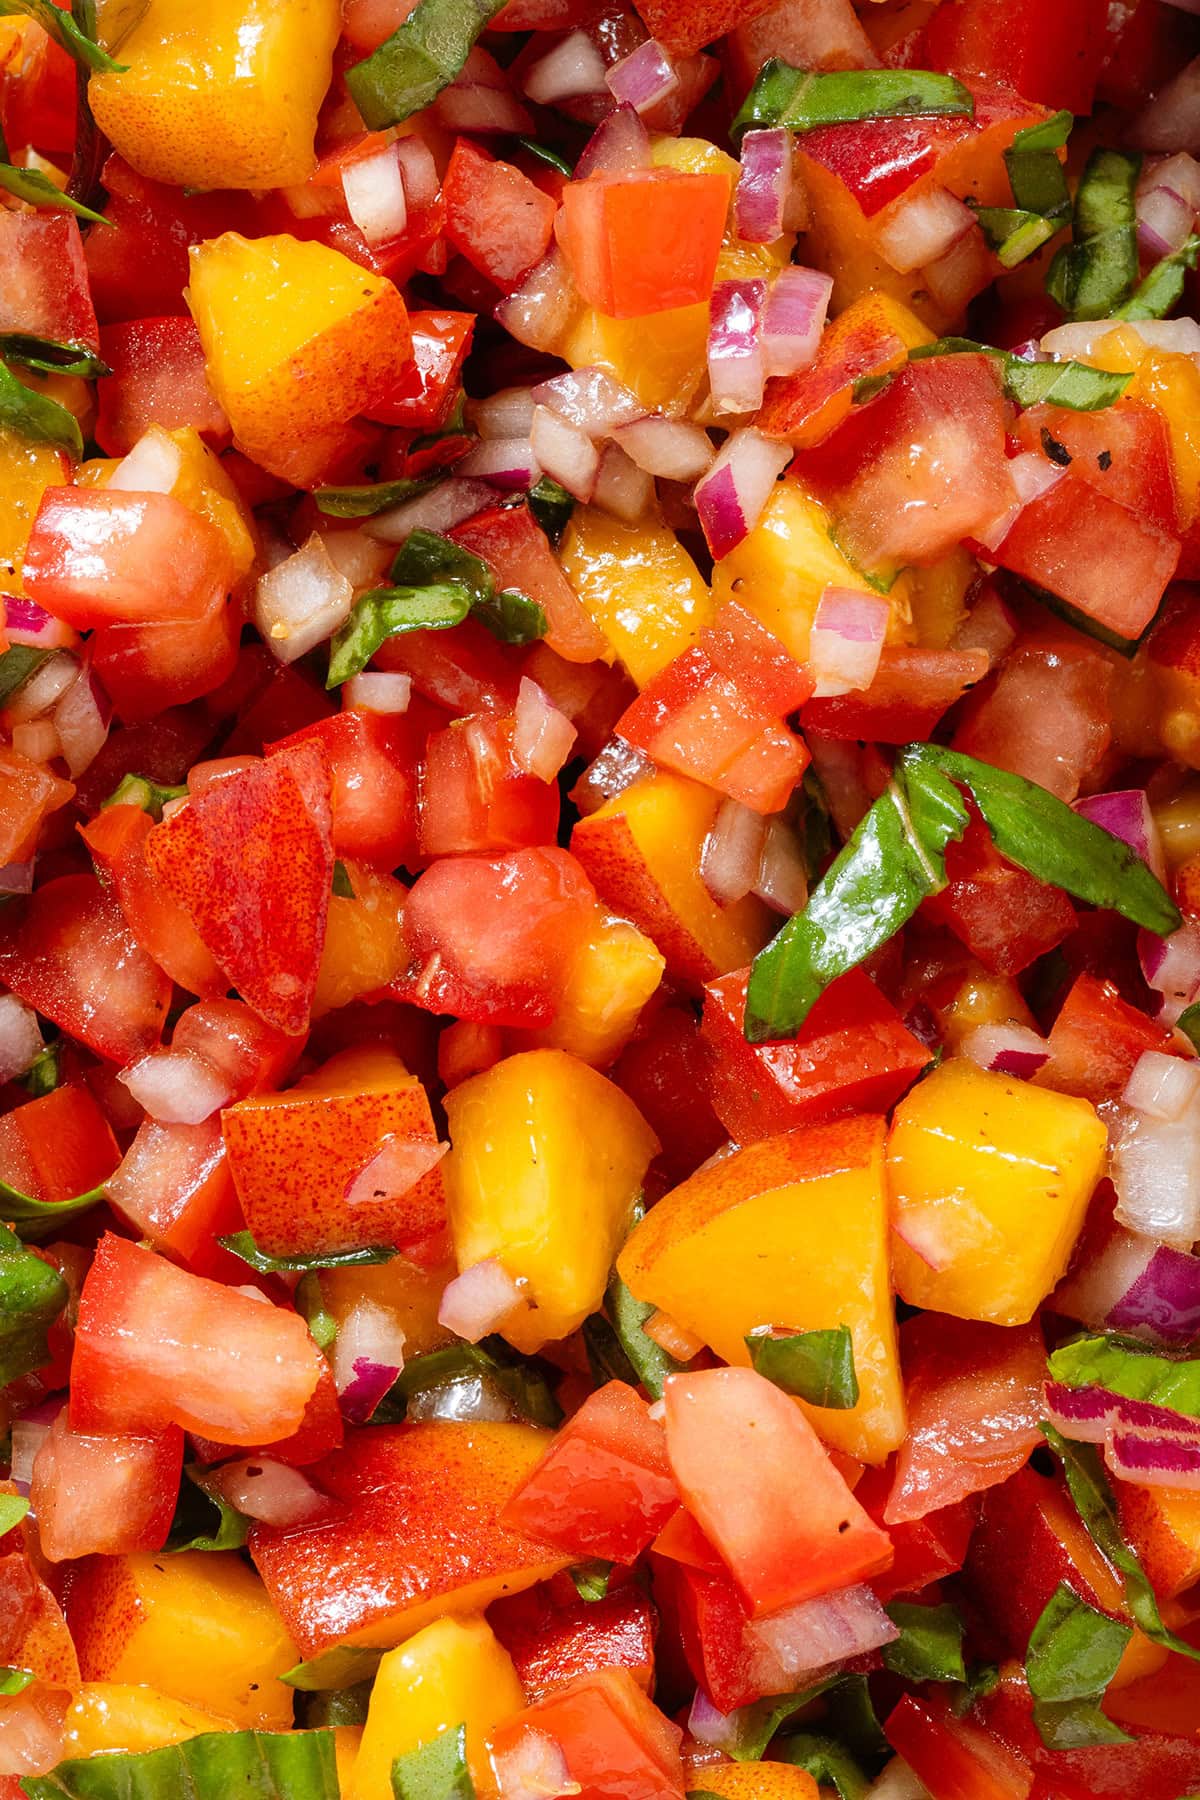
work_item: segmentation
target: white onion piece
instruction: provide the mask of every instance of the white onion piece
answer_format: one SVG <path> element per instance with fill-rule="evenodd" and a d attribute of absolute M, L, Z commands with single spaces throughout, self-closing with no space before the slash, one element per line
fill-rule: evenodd
<path fill-rule="evenodd" d="M 52 711 L 58 700 L 72 685 L 78 676 L 80 665 L 76 657 L 65 651 L 53 653 L 4 704 L 5 717 L 10 726 L 39 718 Z"/>
<path fill-rule="evenodd" d="M 389 144 L 375 154 L 350 163 L 342 170 L 342 188 L 350 217 L 369 245 L 377 245 L 402 235 L 407 226 L 408 208 L 401 168 L 394 144 Z"/>
<path fill-rule="evenodd" d="M 1136 204 L 1138 246 L 1151 258 L 1157 259 L 1173 255 L 1188 240 L 1195 218 L 1195 209 L 1168 188 L 1155 187 L 1138 194 Z"/>
<path fill-rule="evenodd" d="M 1007 467 L 1016 495 L 1015 502 L 1002 510 L 990 524 L 976 529 L 975 536 L 985 549 L 994 551 L 999 548 L 1027 504 L 1056 487 L 1066 474 L 1066 468 L 1051 462 L 1045 455 L 1033 451 L 1021 453 L 1009 460 Z"/>
<path fill-rule="evenodd" d="M 891 1222 L 894 1232 L 929 1268 L 937 1272 L 949 1266 L 959 1251 L 949 1210 L 932 1202 L 908 1206 Z"/>
<path fill-rule="evenodd" d="M 334 565 L 320 536 L 314 532 L 303 547 L 257 580 L 254 602 L 254 622 L 267 646 L 280 663 L 290 664 L 330 638 L 348 618 L 353 604 L 353 585 Z"/>
<path fill-rule="evenodd" d="M 11 739 L 13 750 L 30 761 L 44 765 L 60 755 L 62 748 L 58 733 L 52 721 L 44 718 L 17 724 L 12 728 Z"/>
<path fill-rule="evenodd" d="M 907 273 L 936 261 L 976 225 L 975 216 L 968 207 L 944 189 L 933 188 L 894 204 L 885 222 L 876 229 L 876 242 L 882 256 L 898 272 Z"/>
<path fill-rule="evenodd" d="M 605 76 L 605 84 L 619 104 L 628 104 L 641 115 L 679 89 L 679 79 L 673 62 L 661 44 L 650 37 L 608 70 Z"/>
<path fill-rule="evenodd" d="M 216 1068 L 203 1057 L 186 1050 L 165 1049 L 149 1053 L 122 1071 L 118 1078 L 150 1117 L 162 1123 L 199 1124 L 235 1098 L 227 1075 Z"/>
<path fill-rule="evenodd" d="M 622 104 L 599 124 L 581 153 L 575 168 L 575 179 L 579 180 L 598 172 L 615 173 L 648 167 L 651 162 L 649 136 L 645 123 L 631 106 Z"/>
<path fill-rule="evenodd" d="M 1192 155 L 1182 152 L 1148 164 L 1143 170 L 1138 189 L 1138 193 L 1156 188 L 1164 188 L 1173 193 L 1191 207 L 1193 213 L 1200 212 L 1200 163 Z"/>
<path fill-rule="evenodd" d="M 580 1784 L 571 1779 L 562 1746 L 550 1734 L 533 1727 L 525 1727 L 513 1746 L 491 1756 L 499 1800 L 563 1800 L 582 1791 Z"/>
<path fill-rule="evenodd" d="M 1030 1028 L 1014 1024 L 978 1025 L 964 1037 L 958 1051 L 984 1069 L 1021 1079 L 1030 1079 L 1050 1058 L 1050 1048 L 1047 1040 Z"/>
<path fill-rule="evenodd" d="M 1145 150 L 1169 152 L 1200 152 L 1200 55 L 1163 86 L 1127 129 L 1128 141 Z"/>
<path fill-rule="evenodd" d="M 422 528 L 443 535 L 454 526 L 496 502 L 494 491 L 488 484 L 473 480 L 449 478 L 422 496 L 374 517 L 363 527 L 368 535 L 386 543 L 402 544 L 415 529 Z"/>
<path fill-rule="evenodd" d="M 504 79 L 501 84 L 470 79 L 467 66 L 456 80 L 438 95 L 432 109 L 434 119 L 443 129 L 484 134 L 523 134 L 533 129 L 531 116 Z M 490 56 L 477 47 L 472 57 L 479 53 L 499 76 L 503 74 Z"/>
<path fill-rule="evenodd" d="M 972 215 L 972 224 L 939 257 L 924 266 L 921 272 L 922 284 L 940 309 L 950 315 L 962 312 L 978 292 L 988 285 L 993 275 L 993 263 L 982 233 Z"/>
<path fill-rule="evenodd" d="M 439 1324 L 469 1342 L 475 1342 L 497 1329 L 517 1308 L 527 1305 L 521 1287 L 498 1259 L 490 1258 L 471 1266 L 448 1283 L 443 1293 L 438 1314 Z"/>
<path fill-rule="evenodd" d="M 1118 1195 L 1114 1218 L 1135 1233 L 1187 1251 L 1200 1236 L 1200 1119 L 1193 1113 L 1175 1121 L 1156 1121 L 1131 1111 L 1124 1114 L 1115 1132 L 1109 1170 Z"/>
<path fill-rule="evenodd" d="M 41 1405 L 12 1424 L 11 1435 L 10 1469 L 12 1480 L 24 1495 L 28 1495 L 34 1461 L 56 1418 L 63 1402 L 57 1396 L 54 1401 Z"/>
<path fill-rule="evenodd" d="M 448 1143 L 406 1138 L 390 1132 L 384 1138 L 378 1150 L 351 1178 L 344 1191 L 345 1204 L 352 1207 L 363 1203 L 396 1198 L 408 1192 L 443 1159 L 449 1148 Z"/>
<path fill-rule="evenodd" d="M 0 1081 L 10 1081 L 26 1072 L 44 1047 L 36 1012 L 13 994 L 5 994 L 0 997 Z"/>
<path fill-rule="evenodd" d="M 327 554 L 335 569 L 348 580 L 356 590 L 381 584 L 393 555 L 387 546 L 368 536 L 361 528 L 343 529 L 326 529 L 319 533 Z M 286 544 L 282 554 L 272 558 L 271 567 L 281 565 L 292 553 L 292 546 Z"/>
<path fill-rule="evenodd" d="M 787 1685 L 803 1687 L 797 1677 L 868 1652 L 896 1640 L 900 1633 L 871 1589 L 864 1584 L 820 1596 L 752 1621 L 745 1630 L 748 1643 L 775 1660 Z"/>
<path fill-rule="evenodd" d="M 928 1790 L 909 1766 L 899 1757 L 893 1757 L 869 1789 L 864 1800 L 932 1800 Z"/>
<path fill-rule="evenodd" d="M 714 414 L 743 414 L 756 412 L 762 402 L 765 375 L 760 336 L 761 317 L 766 298 L 766 281 L 752 278 L 717 282 L 712 290 L 707 348 L 707 363 Z"/>
<path fill-rule="evenodd" d="M 773 818 L 768 823 L 757 876 L 750 892 L 781 915 L 788 916 L 803 910 L 808 898 L 807 866 L 794 831 L 780 818 Z"/>
<path fill-rule="evenodd" d="M 600 52 L 585 32 L 576 29 L 526 71 L 522 84 L 524 93 L 538 104 L 551 105 L 559 101 L 605 91 L 606 66 Z"/>
<path fill-rule="evenodd" d="M 717 561 L 741 543 L 758 522 L 777 480 L 793 454 L 790 445 L 769 442 L 751 427 L 732 432 L 710 469 L 694 489 L 697 510 L 712 557 Z"/>
<path fill-rule="evenodd" d="M 556 351 L 580 302 L 564 258 L 554 246 L 529 273 L 518 287 L 497 304 L 493 315 L 510 336 L 529 347 L 551 353 Z"/>
<path fill-rule="evenodd" d="M 246 1516 L 274 1527 L 287 1528 L 318 1518 L 330 1509 L 330 1499 L 315 1487 L 300 1469 L 264 1458 L 249 1457 L 223 1466 L 205 1477 L 205 1485 L 217 1490 L 226 1501 Z"/>
<path fill-rule="evenodd" d="M 530 441 L 534 458 L 545 472 L 577 500 L 585 503 L 591 499 L 599 470 L 599 452 L 587 432 L 547 406 L 539 405 L 535 409 Z"/>
<path fill-rule="evenodd" d="M 1042 350 L 1048 352 L 1057 360 L 1081 359 L 1090 356 L 1107 335 L 1116 329 L 1135 332 L 1149 348 L 1195 356 L 1200 354 L 1200 322 L 1193 318 L 1186 316 L 1163 320 L 1137 320 L 1078 322 L 1055 327 L 1040 340 Z"/>
<path fill-rule="evenodd" d="M 749 894 L 757 881 L 766 838 L 767 820 L 737 800 L 725 799 L 720 806 L 702 848 L 700 870 L 706 888 L 719 905 L 733 904 Z"/>
<path fill-rule="evenodd" d="M 440 187 L 436 162 L 428 145 L 415 131 L 398 137 L 393 148 L 401 169 L 406 201 L 410 208 L 424 208 L 436 200 Z"/>
<path fill-rule="evenodd" d="M 717 1709 L 702 1688 L 697 1687 L 688 1716 L 687 1727 L 689 1733 L 697 1742 L 714 1748 L 727 1749 L 738 1743 L 741 1722 L 736 1713 L 724 1714 Z"/>
<path fill-rule="evenodd" d="M 592 498 L 595 506 L 629 524 L 637 523 L 646 513 L 654 500 L 655 491 L 653 478 L 646 472 L 615 442 L 609 442 L 603 449 Z"/>
<path fill-rule="evenodd" d="M 111 706 L 96 677 L 88 668 L 82 668 L 75 681 L 58 700 L 51 718 L 59 740 L 61 754 L 73 778 L 88 768 L 106 742 L 111 718 Z"/>
<path fill-rule="evenodd" d="M 181 472 L 182 454 L 180 448 L 164 430 L 158 427 L 151 427 L 118 464 L 107 484 L 109 490 L 167 494 L 172 492 Z"/>
<path fill-rule="evenodd" d="M 816 358 L 825 326 L 833 284 L 831 277 L 820 271 L 798 266 L 782 269 L 769 290 L 763 311 L 760 335 L 765 372 L 769 376 L 784 376 L 798 373 L 809 367 Z"/>
<path fill-rule="evenodd" d="M 553 781 L 570 756 L 577 736 L 576 727 L 553 703 L 541 687 L 527 676 L 521 677 L 514 714 L 512 756 L 516 765 L 526 773 L 548 783 Z"/>
<path fill-rule="evenodd" d="M 818 604 L 811 629 L 808 661 L 816 681 L 815 698 L 831 697 L 868 688 L 877 672 L 890 616 L 889 603 L 882 597 L 832 586 L 825 589 Z"/>
<path fill-rule="evenodd" d="M 585 366 L 540 383 L 531 391 L 535 404 L 549 409 L 583 430 L 593 439 L 606 438 L 617 427 L 642 418 L 645 412 L 644 406 L 632 392 L 605 370 L 596 366 Z"/>
<path fill-rule="evenodd" d="M 613 737 L 602 749 L 572 788 L 570 798 L 582 816 L 588 816 L 609 800 L 652 772 L 655 765 L 642 752 L 635 749 L 622 738 Z"/>
<path fill-rule="evenodd" d="M 1178 1121 L 1194 1105 L 1200 1093 L 1200 1063 L 1160 1052 L 1148 1051 L 1142 1053 L 1134 1067 L 1121 1098 L 1123 1104 L 1150 1119 L 1161 1121 Z"/>
<path fill-rule="evenodd" d="M 360 1376 L 356 1364 L 362 1362 L 389 1367 L 399 1373 L 404 1367 L 405 1333 L 390 1310 L 368 1299 L 360 1299 L 352 1307 L 338 1328 L 333 1354 L 333 1372 L 339 1396 L 352 1388 Z"/>
<path fill-rule="evenodd" d="M 467 416 L 479 436 L 486 440 L 527 439 L 532 423 L 534 403 L 531 388 L 514 386 L 499 390 L 495 393 L 468 403 Z"/>
<path fill-rule="evenodd" d="M 1138 955 L 1143 974 L 1149 986 L 1163 996 L 1158 1015 L 1171 1024 L 1200 992 L 1200 923 L 1188 920 L 1165 939 L 1144 930 L 1138 933 Z"/>
<path fill-rule="evenodd" d="M 707 433 L 698 425 L 653 414 L 614 427 L 613 438 L 638 466 L 653 476 L 676 481 L 688 482 L 696 480 L 711 466 L 715 452 Z"/>
<path fill-rule="evenodd" d="M 483 439 L 456 465 L 463 477 L 486 481 L 503 490 L 523 491 L 535 484 L 540 477 L 540 471 L 528 437 Z"/>
<path fill-rule="evenodd" d="M 1151 1239 L 1117 1228 L 1099 1251 L 1080 1264 L 1054 1292 L 1053 1310 L 1097 1330 L 1106 1330 L 1109 1315 L 1149 1264 L 1158 1246 Z"/>
<path fill-rule="evenodd" d="M 411 677 L 408 673 L 367 670 L 353 677 L 344 684 L 342 691 L 346 705 L 351 708 L 386 715 L 394 715 L 406 713 L 410 705 L 412 688 Z"/>
<path fill-rule="evenodd" d="M 770 244 L 782 234 L 793 183 L 793 141 L 791 132 L 782 127 L 747 131 L 742 139 L 739 175 L 734 195 L 733 214 L 736 235 L 744 242 Z"/>

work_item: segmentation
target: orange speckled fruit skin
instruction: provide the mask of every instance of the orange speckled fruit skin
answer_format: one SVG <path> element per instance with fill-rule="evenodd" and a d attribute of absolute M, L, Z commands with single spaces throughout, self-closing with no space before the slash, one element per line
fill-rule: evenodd
<path fill-rule="evenodd" d="M 721 1796 L 721 1800 L 819 1800 L 819 1790 L 812 1776 L 794 1765 L 762 1761 L 751 1763 L 728 1763 L 705 1766 L 694 1771 L 688 1787 Z"/>
<path fill-rule="evenodd" d="M 308 1659 L 337 1643 L 390 1648 L 441 1615 L 480 1611 L 500 1596 L 520 1591 L 569 1565 L 571 1558 L 498 1525 L 499 1510 L 545 1451 L 550 1435 L 530 1426 L 504 1423 L 467 1424 L 429 1422 L 348 1433 L 346 1446 L 312 1468 L 315 1483 L 345 1503 L 345 1513 L 328 1521 L 290 1531 L 258 1525 L 251 1530 L 250 1552 L 282 1619 Z"/>

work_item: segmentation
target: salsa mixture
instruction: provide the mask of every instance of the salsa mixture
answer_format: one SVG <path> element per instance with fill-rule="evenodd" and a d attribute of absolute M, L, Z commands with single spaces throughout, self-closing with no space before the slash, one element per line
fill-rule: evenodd
<path fill-rule="evenodd" d="M 1196 1800 L 1200 1763 L 1200 0 L 11 0 L 0 4 L 0 1800 Z"/>

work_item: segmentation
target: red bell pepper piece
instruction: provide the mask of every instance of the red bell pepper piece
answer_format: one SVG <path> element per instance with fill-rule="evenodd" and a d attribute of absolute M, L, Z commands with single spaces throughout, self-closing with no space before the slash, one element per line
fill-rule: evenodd
<path fill-rule="evenodd" d="M 373 404 L 368 416 L 381 423 L 422 432 L 434 432 L 441 428 L 449 417 L 461 386 L 461 368 L 469 351 L 476 321 L 474 314 L 449 311 L 409 312 L 412 340 L 411 365 L 385 400 Z"/>

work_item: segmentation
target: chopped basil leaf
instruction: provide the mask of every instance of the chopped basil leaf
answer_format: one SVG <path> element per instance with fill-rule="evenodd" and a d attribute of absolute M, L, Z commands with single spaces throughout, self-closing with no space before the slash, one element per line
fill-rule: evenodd
<path fill-rule="evenodd" d="M 1195 1049 L 1200 1050 L 1200 1001 L 1187 1006 L 1176 1022 L 1177 1028 L 1184 1033 Z"/>
<path fill-rule="evenodd" d="M 520 147 L 530 155 L 569 178 L 573 175 L 573 166 L 555 151 L 533 139 L 519 136 L 516 141 Z"/>
<path fill-rule="evenodd" d="M 393 1246 L 383 1245 L 308 1253 L 297 1256 L 275 1256 L 260 1250 L 249 1230 L 218 1237 L 219 1244 L 259 1273 L 306 1273 L 316 1269 L 377 1265 L 391 1261 L 398 1253 Z"/>
<path fill-rule="evenodd" d="M 301 1718 L 304 1725 L 310 1728 L 335 1728 L 361 1725 L 366 1722 L 374 1681 L 365 1680 L 346 1688 L 315 1692 L 305 1698 L 301 1705 Z"/>
<path fill-rule="evenodd" d="M 807 1771 L 820 1786 L 833 1786 L 841 1800 L 863 1800 L 869 1791 L 870 1782 L 849 1751 L 834 1739 L 821 1735 L 805 1733 L 789 1738 L 782 1747 L 781 1756 L 784 1761 Z"/>
<path fill-rule="evenodd" d="M 1050 241 L 1065 224 L 1067 215 L 1043 215 L 1018 208 L 986 207 L 972 206 L 988 246 L 1006 270 L 1014 268 Z"/>
<path fill-rule="evenodd" d="M 323 1652 L 313 1659 L 296 1665 L 278 1678 L 283 1682 L 301 1692 L 324 1692 L 345 1690 L 373 1677 L 377 1672 L 384 1650 L 341 1645 Z"/>
<path fill-rule="evenodd" d="M 0 1668 L 0 1695 L 11 1696 L 21 1693 L 37 1679 L 33 1671 L 13 1668 Z"/>
<path fill-rule="evenodd" d="M 339 1800 L 333 1733 L 329 1731 L 271 1732 L 245 1731 L 207 1733 L 155 1751 L 136 1753 L 115 1752 L 61 1763 L 46 1776 L 23 1776 L 20 1783 L 29 1800 L 176 1800 L 184 1794 L 191 1800 L 228 1800 L 233 1795 L 253 1796 L 255 1800 Z"/>
<path fill-rule="evenodd" d="M 549 476 L 542 476 L 532 489 L 528 490 L 528 505 L 537 523 L 553 545 L 557 547 L 576 504 L 574 498 Z"/>
<path fill-rule="evenodd" d="M 470 1405 L 474 1405 L 480 1390 L 503 1402 L 510 1402 L 529 1423 L 556 1427 L 563 1415 L 538 1364 L 521 1358 L 500 1339 L 492 1337 L 485 1344 L 454 1344 L 414 1357 L 406 1365 L 374 1414 L 375 1423 L 394 1423 L 403 1419 L 414 1396 L 445 1396 L 445 1417 L 455 1417 L 454 1389 L 461 1389 Z"/>
<path fill-rule="evenodd" d="M 50 0 L 0 0 L 0 16 L 25 16 L 34 19 L 80 66 L 93 71 L 126 72 L 128 66 L 116 62 L 73 18 L 70 12 L 62 10 Z"/>
<path fill-rule="evenodd" d="M 1130 660 L 1136 655 L 1141 639 L 1132 640 L 1124 638 L 1060 597 L 1026 580 L 1018 584 L 1042 605 L 1063 619 L 1075 629 L 1112 649 Z M 1151 628 L 1152 620 L 1141 635 L 1143 639 Z"/>
<path fill-rule="evenodd" d="M 611 1380 L 620 1380 L 631 1386 L 637 1386 L 638 1377 L 609 1319 L 599 1312 L 588 1317 L 582 1328 L 583 1339 L 594 1384 L 600 1386 Z"/>
<path fill-rule="evenodd" d="M 661 1399 L 666 1378 L 681 1371 L 682 1366 L 645 1333 L 643 1326 L 656 1310 L 654 1304 L 638 1301 L 617 1273 L 613 1272 L 606 1294 L 606 1307 L 620 1344 L 641 1384 L 655 1401 Z"/>
<path fill-rule="evenodd" d="M 0 334 L 0 352 L 9 362 L 32 368 L 44 373 L 54 373 L 95 379 L 110 375 L 111 369 L 100 357 L 83 345 L 64 343 L 27 334 L 11 332 Z"/>
<path fill-rule="evenodd" d="M 730 1755 L 735 1761 L 758 1761 L 762 1759 L 772 1740 L 787 1721 L 835 1685 L 839 1678 L 835 1675 L 823 1679 L 804 1690 L 785 1695 L 767 1697 L 738 1709 L 729 1716 L 734 1725 L 732 1741 L 726 1745 Z"/>
<path fill-rule="evenodd" d="M 314 491 L 313 498 L 319 510 L 328 516 L 351 518 L 372 516 L 405 504 L 431 491 L 444 477 L 444 471 L 421 477 L 406 477 L 381 483 L 319 488 Z"/>
<path fill-rule="evenodd" d="M 540 604 L 516 589 L 503 589 L 488 600 L 477 602 L 473 610 L 475 615 L 500 642 L 517 645 L 526 645 L 544 638 L 548 630 L 547 616 Z"/>
<path fill-rule="evenodd" d="M 802 133 L 826 126 L 877 118 L 941 115 L 974 116 L 974 101 L 969 89 L 951 76 L 919 70 L 851 70 L 817 73 L 796 68 L 774 57 L 764 64 L 730 129 L 735 142 L 746 129 L 782 126 Z"/>
<path fill-rule="evenodd" d="M 13 1530 L 29 1513 L 30 1503 L 28 1499 L 20 1495 L 4 1493 L 0 1495 L 0 1538 Z"/>
<path fill-rule="evenodd" d="M 461 1723 L 457 1728 L 445 1731 L 418 1749 L 398 1758 L 392 1763 L 391 1780 L 395 1800 L 475 1800 L 476 1792 L 466 1761 L 466 1725 Z"/>
<path fill-rule="evenodd" d="M 963 1623 L 955 1608 L 948 1604 L 932 1606 L 894 1599 L 884 1609 L 901 1632 L 900 1637 L 882 1648 L 884 1665 L 894 1673 L 914 1682 L 934 1681 L 966 1683 L 967 1674 L 962 1651 Z"/>
<path fill-rule="evenodd" d="M 15 1225 L 20 1238 L 26 1241 L 38 1241 L 54 1234 L 64 1220 L 69 1220 L 105 1199 L 106 1190 L 103 1184 L 82 1194 L 61 1202 L 44 1202 L 24 1194 L 0 1179 L 0 1217 Z"/>
<path fill-rule="evenodd" d="M 1074 114 L 1064 108 L 1036 125 L 1024 128 L 1015 134 L 1010 150 L 1004 154 L 1017 159 L 1028 154 L 1052 151 L 1067 145 L 1074 122 Z M 1021 205 L 1032 205 L 1036 203 L 1013 190 Z"/>
<path fill-rule="evenodd" d="M 377 50 L 347 71 L 346 84 L 369 130 L 378 130 L 401 122 L 428 105 L 457 77 L 477 39 L 504 0 L 419 0 L 413 11 Z"/>
<path fill-rule="evenodd" d="M 1075 196 L 1072 245 L 1059 249 L 1046 280 L 1047 291 L 1072 318 L 1087 320 L 1108 318 L 1127 297 L 1137 280 L 1139 267 L 1135 194 L 1141 163 L 1140 156 L 1101 147 L 1091 152 Z"/>
<path fill-rule="evenodd" d="M 94 223 L 107 226 L 110 222 L 105 217 L 63 191 L 43 171 L 18 167 L 0 160 L 0 189 L 36 207 L 65 210 Z M 62 372 L 61 365 L 35 361 L 32 366 Z M 25 357 L 17 357 L 13 360 L 30 361 Z"/>
<path fill-rule="evenodd" d="M 357 598 L 349 619 L 332 638 L 327 687 L 333 689 L 363 670 L 388 638 L 417 630 L 453 628 L 466 618 L 472 605 L 470 592 L 457 583 L 443 583 L 427 587 L 392 587 L 369 590 Z"/>
<path fill-rule="evenodd" d="M 596 1603 L 607 1595 L 613 1567 L 612 1563 L 597 1559 L 591 1562 L 571 1568 L 568 1572 L 581 1598 L 588 1603 Z"/>
<path fill-rule="evenodd" d="M 845 1323 L 833 1329 L 781 1334 L 768 1327 L 757 1328 L 744 1338 L 755 1370 L 786 1392 L 811 1404 L 834 1409 L 849 1409 L 858 1404 L 859 1393 L 850 1328 Z"/>
<path fill-rule="evenodd" d="M 64 406 L 18 380 L 5 363 L 0 360 L 0 424 L 33 441 L 47 442 L 65 449 L 77 460 L 83 456 L 83 440 L 78 421 Z"/>
<path fill-rule="evenodd" d="M 1033 363 L 1010 355 L 1005 363 L 1005 387 L 1010 397 L 1023 409 L 1042 402 L 1078 412 L 1098 411 L 1111 406 L 1124 392 L 1133 378 L 1133 372 L 1112 372 L 1074 361 L 1059 363 Z"/>
<path fill-rule="evenodd" d="M 1013 208 L 973 207 L 989 245 L 1005 268 L 1013 268 L 1048 242 L 1071 218 L 1070 198 L 1063 166 L 1056 151 L 1067 143 L 1074 121 L 1072 113 L 1063 110 L 1042 123 L 1018 132 L 1004 156 L 1014 203 Z"/>
<path fill-rule="evenodd" d="M 241 1548 L 246 1542 L 250 1521 L 219 1493 L 206 1485 L 205 1472 L 199 1465 L 186 1465 L 175 1512 L 163 1553 L 177 1553 L 186 1551 L 215 1552 Z"/>
<path fill-rule="evenodd" d="M 1162 1620 L 1155 1592 L 1135 1552 L 1126 1544 L 1120 1533 L 1115 1501 L 1096 1446 L 1067 1440 L 1046 1421 L 1038 1427 L 1063 1466 L 1070 1496 L 1082 1521 L 1101 1554 L 1122 1574 L 1125 1600 L 1131 1621 L 1152 1641 L 1200 1662 L 1200 1650 L 1168 1631 Z"/>
<path fill-rule="evenodd" d="M 342 861 L 336 860 L 334 864 L 331 892 L 337 897 L 355 899 L 355 891 L 348 870 Z"/>
<path fill-rule="evenodd" d="M 1159 261 L 1138 284 L 1129 300 L 1113 314 L 1114 318 L 1121 320 L 1143 320 L 1164 318 L 1183 296 L 1186 270 L 1195 269 L 1200 258 L 1200 235 L 1193 235 L 1175 252 Z"/>
<path fill-rule="evenodd" d="M 1052 1749 L 1070 1749 L 1128 1741 L 1127 1735 L 1103 1715 L 1099 1704 L 1132 1636 L 1132 1628 L 1086 1604 L 1065 1581 L 1060 1583 L 1032 1629 L 1026 1656 L 1026 1677 L 1034 1701 L 1033 1718 L 1044 1743 Z"/>
<path fill-rule="evenodd" d="M 45 661 L 53 653 L 48 650 L 22 645 L 14 645 L 0 655 L 0 704 L 5 704 Z"/>
<path fill-rule="evenodd" d="M 424 528 L 419 528 L 411 533 L 394 559 L 389 574 L 390 581 L 400 587 L 418 587 L 449 582 L 465 588 L 471 596 L 472 605 L 491 599 L 495 587 L 489 566 L 480 558 L 448 538 Z"/>
<path fill-rule="evenodd" d="M 890 1748 L 874 1706 L 867 1675 L 856 1672 L 842 1675 L 836 1686 L 829 1691 L 825 1703 L 831 1733 L 865 1766 L 877 1770 L 890 1755 Z"/>
<path fill-rule="evenodd" d="M 312 1271 L 302 1276 L 295 1289 L 293 1297 L 296 1309 L 305 1320 L 313 1340 L 322 1352 L 328 1353 L 336 1341 L 337 1329 L 335 1320 L 325 1304 L 318 1271 Z"/>
<path fill-rule="evenodd" d="M 0 1225 L 0 1387 L 44 1365 L 49 1359 L 45 1333 L 66 1307 L 69 1289 L 59 1271 L 23 1245 L 15 1233 Z M 12 1528 L 3 1524 L 3 1511 L 0 1507 L 0 1529 Z"/>
<path fill-rule="evenodd" d="M 976 1700 L 989 1694 L 998 1686 L 1000 1679 L 1000 1668 L 994 1664 L 979 1664 L 971 1671 L 965 1684 L 959 1687 L 952 1700 L 952 1708 L 956 1716 L 961 1717 L 970 1711 Z"/>
<path fill-rule="evenodd" d="M 703 1789 L 688 1789 L 686 1792 L 685 1800 L 721 1800 L 721 1797 L 714 1794 L 711 1790 Z"/>
<path fill-rule="evenodd" d="M 61 1075 L 60 1061 L 61 1057 L 59 1040 L 55 1040 L 44 1047 L 21 1079 L 21 1083 L 32 1098 L 40 1098 L 56 1090 L 60 1083 Z"/>
<path fill-rule="evenodd" d="M 1062 1345 L 1049 1356 L 1049 1378 L 1069 1388 L 1097 1385 L 1120 1397 L 1156 1405 L 1191 1418 L 1200 1418 L 1200 1358 L 1175 1361 L 1156 1354 L 1136 1341 L 1111 1336 L 1087 1336 Z"/>
<path fill-rule="evenodd" d="M 135 806 L 150 814 L 157 820 L 161 820 L 163 808 L 170 801 L 187 796 L 188 790 L 186 786 L 163 786 L 147 778 L 127 773 L 111 795 L 101 803 L 101 810 L 114 806 L 127 805 Z"/>

